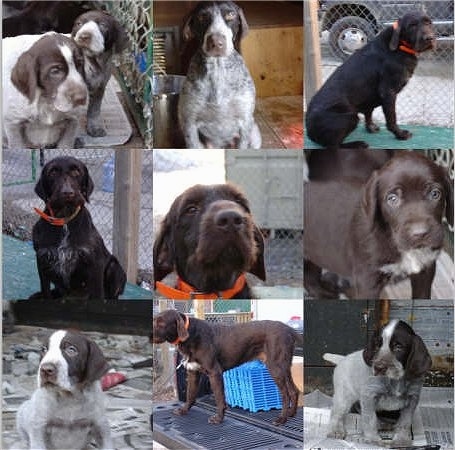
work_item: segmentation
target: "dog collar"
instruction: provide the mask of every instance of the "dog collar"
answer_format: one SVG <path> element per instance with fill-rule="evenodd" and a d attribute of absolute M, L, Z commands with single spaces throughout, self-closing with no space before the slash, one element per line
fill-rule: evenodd
<path fill-rule="evenodd" d="M 162 295 L 169 299 L 178 300 L 207 299 L 230 299 L 243 289 L 246 283 L 245 274 L 241 274 L 237 279 L 232 288 L 223 291 L 207 293 L 199 291 L 178 277 L 176 288 L 173 288 L 161 282 L 156 282 L 156 290 Z"/>
<path fill-rule="evenodd" d="M 189 321 L 190 321 L 188 316 L 184 314 L 185 318 L 185 322 L 184 327 L 187 331 L 189 327 Z M 178 338 L 174 341 L 169 343 L 172 345 L 177 345 L 181 342 L 184 342 L 182 341 L 181 341 L 180 337 L 176 337 Z"/>
<path fill-rule="evenodd" d="M 415 56 L 419 55 L 418 54 L 418 52 L 412 48 L 410 44 L 407 42 L 401 39 L 398 48 L 399 50 L 412 55 Z M 395 21 L 393 24 L 393 29 L 397 29 L 398 27 L 398 21 Z"/>
<path fill-rule="evenodd" d="M 81 206 L 77 206 L 75 212 L 68 217 L 61 218 L 55 217 L 53 212 L 49 205 L 45 206 L 47 207 L 52 215 L 49 215 L 42 211 L 37 208 L 34 208 L 35 211 L 39 216 L 52 225 L 57 226 L 63 226 L 67 224 L 76 217 L 79 213 L 81 209 Z"/>

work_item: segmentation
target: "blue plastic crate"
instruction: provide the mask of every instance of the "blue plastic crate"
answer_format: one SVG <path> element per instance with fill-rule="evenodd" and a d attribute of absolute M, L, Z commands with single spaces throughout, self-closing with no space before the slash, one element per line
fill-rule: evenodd
<path fill-rule="evenodd" d="M 226 402 L 231 406 L 236 406 L 255 412 L 262 410 L 267 411 L 274 408 L 281 409 L 282 403 L 280 393 L 274 381 L 271 377 L 266 366 L 259 360 L 246 363 L 235 368 L 224 372 L 223 376 L 225 391 Z"/>

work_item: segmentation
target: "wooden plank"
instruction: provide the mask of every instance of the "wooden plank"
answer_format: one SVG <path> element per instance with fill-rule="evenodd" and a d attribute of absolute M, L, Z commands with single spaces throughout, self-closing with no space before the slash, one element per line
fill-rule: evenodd
<path fill-rule="evenodd" d="M 279 28 L 270 28 L 252 29 L 242 43 L 242 54 L 255 83 L 257 97 L 303 95 L 303 27 L 281 27 Z"/>
<path fill-rule="evenodd" d="M 113 240 L 113 254 L 116 255 L 127 274 L 128 281 L 132 283 L 136 283 L 138 267 L 139 223 L 140 217 L 141 178 L 142 164 L 142 152 L 145 150 L 137 149 L 131 149 L 127 150 L 116 150 L 115 165 L 115 184 L 114 207 Z"/>

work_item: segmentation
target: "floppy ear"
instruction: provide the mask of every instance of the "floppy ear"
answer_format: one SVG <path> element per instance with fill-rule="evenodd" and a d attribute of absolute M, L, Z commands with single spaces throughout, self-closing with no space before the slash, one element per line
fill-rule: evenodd
<path fill-rule="evenodd" d="M 392 51 L 396 51 L 398 48 L 401 29 L 400 19 L 393 23 L 393 29 L 392 36 L 389 42 L 389 49 Z"/>
<path fill-rule="evenodd" d="M 239 7 L 237 7 L 237 11 L 239 16 L 239 31 L 235 37 L 234 42 L 234 47 L 240 54 L 240 43 L 243 38 L 247 35 L 249 31 L 249 27 L 246 20 L 243 10 Z"/>
<path fill-rule="evenodd" d="M 264 281 L 266 280 L 266 275 L 264 257 L 264 239 L 262 233 L 258 227 L 254 224 L 254 238 L 256 243 L 257 251 L 256 258 L 252 266 L 249 270 L 249 272 L 255 275 L 259 278 Z"/>
<path fill-rule="evenodd" d="M 188 41 L 195 37 L 194 36 L 192 29 L 193 13 L 190 13 L 185 17 L 184 22 L 182 29 L 182 34 L 184 41 Z"/>
<path fill-rule="evenodd" d="M 174 270 L 175 258 L 174 235 L 171 217 L 170 219 L 171 212 L 169 212 L 163 221 L 159 232 L 153 247 L 153 260 L 154 282 L 162 280 L 163 278 Z"/>
<path fill-rule="evenodd" d="M 23 95 L 27 97 L 30 103 L 34 101 L 37 91 L 38 76 L 36 70 L 36 59 L 34 55 L 28 51 L 19 57 L 11 72 L 11 80 L 13 84 Z"/>
<path fill-rule="evenodd" d="M 419 335 L 413 335 L 412 347 L 406 363 L 405 371 L 408 378 L 417 378 L 422 376 L 431 368 L 432 364 L 432 360 L 426 347 Z"/>
<path fill-rule="evenodd" d="M 47 185 L 46 187 L 46 182 L 43 176 L 43 172 L 44 174 L 46 170 L 46 167 L 44 167 L 41 175 L 37 183 L 36 183 L 34 191 L 45 203 L 48 199 L 50 195 L 49 196 Z"/>
<path fill-rule="evenodd" d="M 454 226 L 454 197 L 453 184 L 446 170 L 444 181 L 444 185 L 446 193 L 446 199 L 445 215 L 450 226 Z"/>
<path fill-rule="evenodd" d="M 86 366 L 86 381 L 93 382 L 101 378 L 108 370 L 109 366 L 103 354 L 97 344 L 90 340 L 88 342 L 88 352 Z"/>
<path fill-rule="evenodd" d="M 370 228 L 373 229 L 375 222 L 376 217 L 379 215 L 378 188 L 378 172 L 374 171 L 363 188 L 362 191 L 361 208 L 367 220 L 367 222 Z"/>
<path fill-rule="evenodd" d="M 126 49 L 129 43 L 129 39 L 127 34 L 125 30 L 121 24 L 115 20 L 114 23 L 114 27 L 116 35 L 113 47 L 114 53 L 120 53 L 125 49 Z"/>
<path fill-rule="evenodd" d="M 180 341 L 184 341 L 188 339 L 189 335 L 188 331 L 185 327 L 185 320 L 180 316 L 182 315 L 178 313 L 178 317 L 176 320 L 176 324 L 177 334 Z"/>
<path fill-rule="evenodd" d="M 89 198 L 92 193 L 94 189 L 94 184 L 92 179 L 89 174 L 87 167 L 83 164 L 83 168 L 84 176 L 82 182 L 82 187 L 81 185 L 82 190 L 81 192 L 88 204 Z"/>

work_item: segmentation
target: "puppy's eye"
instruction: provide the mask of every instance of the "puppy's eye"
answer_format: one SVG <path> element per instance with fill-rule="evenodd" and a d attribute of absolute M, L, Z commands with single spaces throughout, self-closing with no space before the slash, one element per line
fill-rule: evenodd
<path fill-rule="evenodd" d="M 432 200 L 436 201 L 440 199 L 442 195 L 441 190 L 437 188 L 433 188 L 429 193 L 429 198 Z"/>
<path fill-rule="evenodd" d="M 231 12 L 227 12 L 224 16 L 224 19 L 227 21 L 231 21 L 235 19 L 236 17 L 236 13 L 232 11 Z"/>
<path fill-rule="evenodd" d="M 73 177 L 77 177 L 80 176 L 81 173 L 80 172 L 78 169 L 73 169 L 70 171 L 70 175 Z"/>
<path fill-rule="evenodd" d="M 198 210 L 197 206 L 193 205 L 189 205 L 185 210 L 185 214 L 195 214 L 199 211 Z"/>
<path fill-rule="evenodd" d="M 394 343 L 392 346 L 392 351 L 400 351 L 404 348 L 403 347 L 402 345 L 398 343 Z"/>
<path fill-rule="evenodd" d="M 71 357 L 73 357 L 77 355 L 78 353 L 78 351 L 76 347 L 72 345 L 68 345 L 64 350 L 67 355 Z"/>
<path fill-rule="evenodd" d="M 400 198 L 398 194 L 394 193 L 388 193 L 386 197 L 387 204 L 392 207 L 397 207 L 400 203 Z"/>
<path fill-rule="evenodd" d="M 60 78 L 64 76 L 65 74 L 65 69 L 63 66 L 59 65 L 58 66 L 54 66 L 49 69 L 48 74 L 50 77 L 55 78 Z"/>
<path fill-rule="evenodd" d="M 48 351 L 48 347 L 43 345 L 44 346 L 41 346 L 40 350 L 40 354 L 43 355 Z"/>

